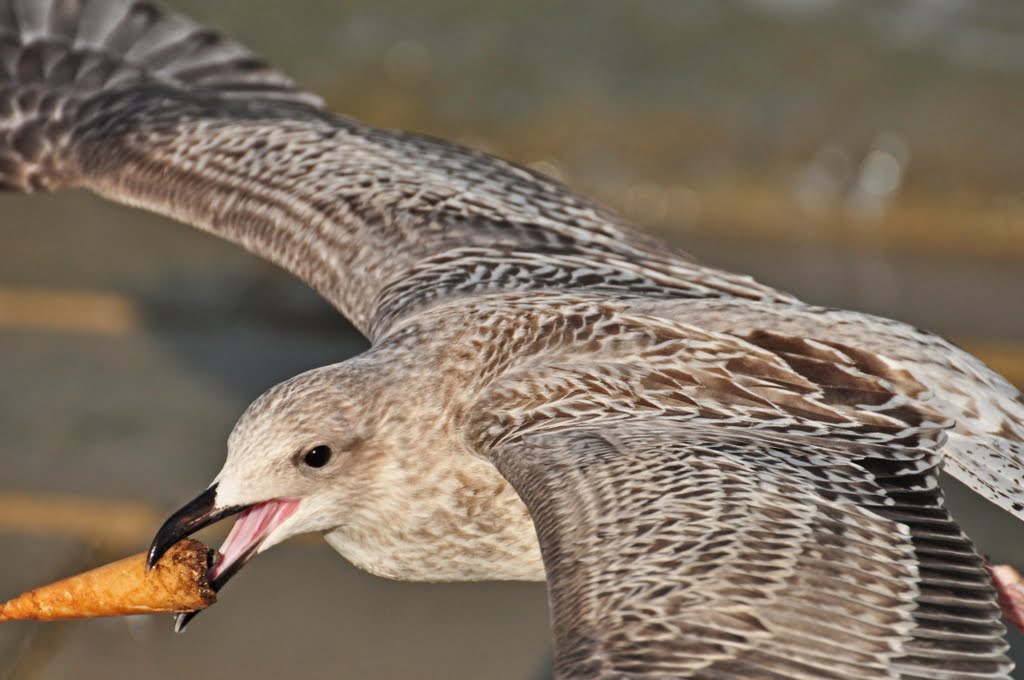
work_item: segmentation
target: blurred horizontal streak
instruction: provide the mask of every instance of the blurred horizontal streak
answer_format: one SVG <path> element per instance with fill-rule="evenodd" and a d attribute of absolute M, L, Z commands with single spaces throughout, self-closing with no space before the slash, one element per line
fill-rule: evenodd
<path fill-rule="evenodd" d="M 101 546 L 104 551 L 113 555 L 139 552 L 147 548 L 156 531 L 170 514 L 170 509 L 138 501 L 6 491 L 0 491 L 0 533 L 77 540 L 89 545 Z M 226 520 L 203 532 L 202 538 L 208 541 L 223 539 L 231 522 Z M 306 537 L 300 537 L 300 542 L 306 542 Z"/>
<path fill-rule="evenodd" d="M 138 332 L 143 326 L 143 303 L 121 295 L 79 290 L 52 290 L 0 287 L 0 330 L 21 330 L 64 333 L 79 333 L 115 336 Z M 958 343 L 1017 386 L 1024 387 L 1024 343 L 961 338 Z"/>
<path fill-rule="evenodd" d="M 902 193 L 886 203 L 868 211 L 844 194 L 813 207 L 802 205 L 798 194 L 761 182 L 740 180 L 712 185 L 691 184 L 690 195 L 663 185 L 660 190 L 665 196 L 657 200 L 657 187 L 648 187 L 644 195 L 654 196 L 638 203 L 630 200 L 630 192 L 594 186 L 593 191 L 630 218 L 648 226 L 666 238 L 679 241 L 679 234 L 691 233 L 782 244 L 811 244 L 849 250 L 965 257 L 1005 261 L 1024 259 L 1024 201 L 957 194 L 945 197 L 913 192 Z"/>
<path fill-rule="evenodd" d="M 7 329 L 112 335 L 121 335 L 136 331 L 142 326 L 141 308 L 138 303 L 122 296 L 105 293 L 80 291 L 0 288 L 0 329 Z"/>
<path fill-rule="evenodd" d="M 145 503 L 133 501 L 62 496 L 9 491 L 0 493 L 0 533 L 17 534 L 73 539 L 92 544 L 101 544 L 107 549 L 137 552 L 144 549 L 168 514 L 165 510 Z"/>

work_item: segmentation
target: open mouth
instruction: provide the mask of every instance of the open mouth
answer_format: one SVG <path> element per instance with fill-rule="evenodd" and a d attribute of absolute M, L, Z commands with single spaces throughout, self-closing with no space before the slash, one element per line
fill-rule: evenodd
<path fill-rule="evenodd" d="M 217 591 L 254 556 L 271 532 L 286 521 L 297 509 L 299 500 L 274 499 L 263 503 L 256 504 L 242 511 L 224 542 L 220 548 L 215 562 L 209 573 L 212 587 Z"/>
<path fill-rule="evenodd" d="M 203 528 L 235 514 L 239 516 L 217 554 L 213 565 L 208 573 L 211 587 L 219 592 L 230 579 L 256 555 L 262 545 L 273 531 L 294 514 L 298 507 L 299 499 L 274 499 L 249 506 L 237 506 L 215 509 L 216 483 L 172 515 L 159 529 L 149 550 L 147 565 L 151 568 L 169 548 L 179 541 Z M 198 611 L 176 615 L 175 631 L 182 632 Z"/>

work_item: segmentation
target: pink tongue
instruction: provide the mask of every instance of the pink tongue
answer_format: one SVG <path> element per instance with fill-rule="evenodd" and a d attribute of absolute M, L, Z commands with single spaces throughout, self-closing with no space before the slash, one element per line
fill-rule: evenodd
<path fill-rule="evenodd" d="M 275 499 L 254 506 L 242 512 L 237 519 L 224 543 L 219 550 L 220 558 L 211 570 L 209 576 L 212 579 L 242 556 L 249 548 L 261 542 L 277 527 L 290 517 L 298 507 L 299 499 Z"/>

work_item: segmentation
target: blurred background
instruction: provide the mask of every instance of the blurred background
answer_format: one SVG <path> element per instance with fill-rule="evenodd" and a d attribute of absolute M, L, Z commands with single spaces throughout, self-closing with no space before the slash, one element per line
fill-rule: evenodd
<path fill-rule="evenodd" d="M 404 128 L 458 141 L 525 163 L 603 201 L 707 262 L 745 272 L 812 302 L 894 317 L 940 333 L 968 347 L 1017 384 L 1024 385 L 1024 130 L 1024 6 L 1017 0 L 679 0 L 474 3 L 461 0 L 220 0 L 178 0 L 168 3 L 245 43 L 327 99 L 332 108 L 378 126 Z M 263 389 L 300 371 L 343 359 L 365 347 L 365 341 L 302 284 L 237 249 L 185 227 L 81 193 L 0 198 L 0 597 L 144 548 L 166 514 L 205 487 L 219 468 L 233 420 Z M 540 584 L 399 585 L 356 572 L 318 539 L 298 539 L 261 555 L 183 635 L 173 635 L 169 618 L 5 625 L 0 630 L 0 678 L 32 679 L 207 676 L 221 678 L 543 678 L 550 658 L 545 592 Z M 1023 526 L 949 483 L 950 505 L 969 533 L 992 559 L 1024 565 Z"/>

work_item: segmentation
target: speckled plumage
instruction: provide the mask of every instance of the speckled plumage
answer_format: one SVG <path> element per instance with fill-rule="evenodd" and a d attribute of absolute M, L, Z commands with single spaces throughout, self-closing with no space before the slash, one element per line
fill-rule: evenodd
<path fill-rule="evenodd" d="M 304 374 L 268 391 L 242 416 L 232 436 L 217 496 L 249 504 L 287 495 L 302 498 L 303 507 L 271 542 L 314 529 L 357 565 L 387 577 L 418 579 L 544 578 L 550 585 L 559 672 L 562 677 L 1007 678 L 1010 670 L 990 579 L 973 547 L 944 510 L 935 479 L 940 466 L 992 501 L 1024 518 L 1024 403 L 1015 389 L 973 357 L 925 331 L 858 313 L 812 307 L 745 277 L 694 262 L 542 175 L 490 156 L 419 136 L 371 128 L 325 111 L 318 100 L 232 42 L 148 3 L 125 0 L 0 0 L 0 185 L 20 191 L 82 186 L 112 199 L 167 214 L 236 243 L 288 270 L 322 294 L 374 342 L 371 350 L 352 361 Z M 343 456 L 323 472 L 294 471 L 295 452 L 326 441 Z"/>

